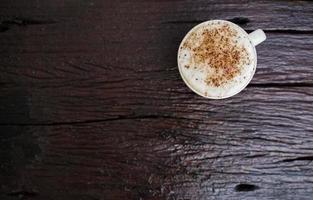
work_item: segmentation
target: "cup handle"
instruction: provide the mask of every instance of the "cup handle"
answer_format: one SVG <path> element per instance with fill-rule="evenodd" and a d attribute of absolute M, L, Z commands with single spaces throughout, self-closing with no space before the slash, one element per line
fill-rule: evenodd
<path fill-rule="evenodd" d="M 248 36 L 253 45 L 256 46 L 266 40 L 266 36 L 263 30 L 259 29 L 258 29 L 254 31 L 249 34 L 249 36 Z"/>

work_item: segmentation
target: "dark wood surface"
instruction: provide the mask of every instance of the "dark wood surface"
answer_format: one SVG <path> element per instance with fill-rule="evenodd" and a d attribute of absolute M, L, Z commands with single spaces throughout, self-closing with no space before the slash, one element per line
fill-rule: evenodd
<path fill-rule="evenodd" d="M 222 1 L 160 0 L 151 1 L 93 0 L 2 0 L 0 6 L 0 170 L 0 199 L 86 200 L 127 199 L 149 200 L 157 199 L 313 199 L 313 3 L 313 2 L 290 0 L 237 1 L 231 0 Z M 258 28 L 265 30 L 269 39 L 258 47 L 258 68 L 252 82 L 242 93 L 225 100 L 207 100 L 192 93 L 184 84 L 177 69 L 176 54 L 179 43 L 191 27 L 208 19 L 225 19 L 234 21 L 249 32 Z"/>

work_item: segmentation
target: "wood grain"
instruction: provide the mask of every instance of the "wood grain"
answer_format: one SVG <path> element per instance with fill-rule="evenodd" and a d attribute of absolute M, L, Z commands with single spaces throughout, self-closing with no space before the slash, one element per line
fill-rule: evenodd
<path fill-rule="evenodd" d="M 264 1 L 233 0 L 217 1 L 162 0 L 148 1 L 55 0 L 37 1 L 2 0 L 0 7 L 0 158 L 0 199 L 96 200 L 111 199 L 271 199 L 311 199 L 313 180 L 312 162 L 313 158 L 313 104 L 313 60 L 313 3 L 309 1 L 294 1 L 290 0 Z M 258 69 L 251 84 L 241 93 L 227 100 L 207 100 L 195 95 L 185 86 L 178 73 L 176 61 L 176 53 L 179 43 L 190 28 L 207 19 L 226 19 L 234 21 L 249 32 L 258 28 L 265 29 L 268 37 L 266 42 L 257 47 L 258 55 Z"/>
<path fill-rule="evenodd" d="M 312 130 L 312 88 L 292 88 L 284 90 L 269 88 L 249 88 L 244 93 L 244 98 L 237 98 L 230 102 L 213 101 L 209 102 L 200 98 L 185 100 L 178 94 L 172 105 L 162 111 L 162 105 L 153 116 L 143 104 L 139 107 L 145 114 L 114 119 L 103 120 L 103 122 L 87 122 L 78 124 L 37 126 L 26 126 L 30 139 L 25 144 L 32 144 L 33 152 L 25 162 L 33 161 L 20 175 L 20 180 L 26 180 L 26 191 L 36 191 L 38 199 L 74 199 L 78 197 L 82 199 L 156 199 L 161 198 L 184 199 L 212 199 L 222 197 L 228 199 L 275 199 L 279 197 L 283 199 L 309 199 L 312 185 Z M 18 144 L 19 138 L 9 137 L 10 143 Z M 11 183 L 10 188 L 18 188 L 25 185 L 19 185 Z M 163 102 L 162 98 L 149 102 Z M 292 187 L 292 191 L 285 190 Z M 273 98 L 268 98 L 270 93 Z"/>
<path fill-rule="evenodd" d="M 170 98 L 180 95 L 185 99 L 194 99 L 193 95 L 180 79 L 176 64 L 176 42 L 169 43 L 169 49 L 164 49 L 161 42 L 145 49 L 141 48 L 134 53 L 131 50 L 138 47 L 130 46 L 111 45 L 110 52 L 125 52 L 124 56 L 116 57 L 116 61 L 108 60 L 113 58 L 90 53 L 80 57 L 58 53 L 52 54 L 42 53 L 42 56 L 30 55 L 20 56 L 18 60 L 14 57 L 6 57 L 2 59 L 3 66 L 1 76 L 2 84 L 1 93 L 7 97 L 0 108 L 7 117 L 3 117 L 2 124 L 13 123 L 17 124 L 24 123 L 48 123 L 77 122 L 89 120 L 98 120 L 127 115 L 137 115 L 136 106 L 149 105 L 166 107 L 183 100 L 172 102 Z M 258 69 L 249 87 L 281 87 L 308 86 L 312 85 L 313 75 L 312 67 L 313 63 L 312 56 L 313 41 L 309 35 L 297 35 L 279 34 L 279 38 L 274 38 L 275 34 L 269 36 L 268 42 L 259 48 Z M 17 110 L 11 99 L 20 103 L 22 107 L 30 111 L 29 115 L 22 114 L 17 118 L 15 113 L 25 110 Z M 244 98 L 242 93 L 236 98 Z M 149 99 L 155 102 L 155 104 L 150 104 Z"/>

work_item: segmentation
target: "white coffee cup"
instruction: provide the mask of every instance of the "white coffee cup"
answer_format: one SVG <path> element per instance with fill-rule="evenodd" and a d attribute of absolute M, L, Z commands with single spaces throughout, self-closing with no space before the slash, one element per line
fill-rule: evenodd
<path fill-rule="evenodd" d="M 257 56 L 256 52 L 255 47 L 266 39 L 265 33 L 260 29 L 256 30 L 249 34 L 237 25 L 231 22 L 224 20 L 209 20 L 198 25 L 191 29 L 186 35 L 182 41 L 179 47 L 177 61 L 178 59 L 178 66 L 180 74 L 186 85 L 193 91 L 197 94 L 206 98 L 213 99 L 222 99 L 230 97 L 237 94 L 245 88 L 250 82 L 254 76 L 257 63 Z M 184 61 L 182 60 L 181 56 L 183 47 L 182 47 L 185 42 L 190 35 L 191 34 L 196 32 L 199 28 L 203 28 L 212 26 L 217 23 L 228 24 L 237 31 L 240 36 L 245 39 L 241 39 L 244 43 L 250 45 L 249 47 L 251 50 L 250 56 L 253 61 L 250 67 L 253 67 L 253 69 L 251 68 L 247 78 L 245 74 L 245 79 L 236 85 L 235 83 L 232 84 L 234 89 L 227 89 L 228 91 L 223 94 L 223 89 L 220 89 L 220 95 L 214 94 L 210 94 L 210 91 L 203 92 L 206 90 L 198 89 L 202 87 L 197 87 L 196 83 L 192 81 L 183 65 Z"/>

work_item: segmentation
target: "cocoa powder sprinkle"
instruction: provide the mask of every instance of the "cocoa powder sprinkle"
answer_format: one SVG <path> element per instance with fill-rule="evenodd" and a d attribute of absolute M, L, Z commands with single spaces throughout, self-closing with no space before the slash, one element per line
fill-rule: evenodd
<path fill-rule="evenodd" d="M 247 51 L 244 46 L 237 43 L 236 38 L 238 38 L 238 34 L 236 30 L 231 28 L 228 24 L 223 25 L 210 29 L 203 29 L 199 35 L 201 36 L 201 42 L 195 47 L 196 42 L 194 41 L 199 41 L 199 36 L 193 32 L 182 46 L 191 50 L 194 63 L 194 65 L 198 66 L 202 66 L 209 67 L 214 72 L 207 75 L 205 82 L 209 85 L 216 87 L 218 87 L 228 82 L 241 73 L 241 70 L 244 65 L 250 62 Z"/>

